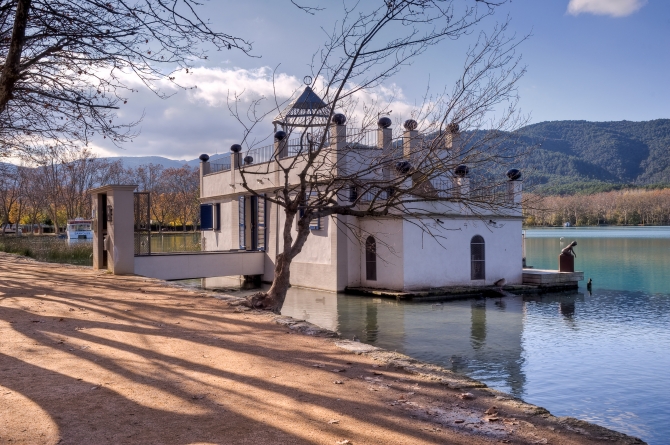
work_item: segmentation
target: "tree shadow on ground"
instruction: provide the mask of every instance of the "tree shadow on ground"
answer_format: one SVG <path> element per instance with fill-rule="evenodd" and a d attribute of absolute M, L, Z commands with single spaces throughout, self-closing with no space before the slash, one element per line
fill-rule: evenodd
<path fill-rule="evenodd" d="M 434 435 L 424 430 L 425 423 L 413 420 L 403 411 L 390 409 L 382 399 L 392 400 L 399 394 L 397 388 L 384 397 L 369 396 L 365 376 L 371 375 L 372 367 L 367 359 L 343 354 L 322 340 L 287 334 L 285 328 L 269 323 L 267 318 L 238 313 L 219 300 L 203 298 L 138 277 L 100 278 L 99 273 L 84 269 L 76 271 L 40 264 L 30 267 L 0 258 L 3 268 L 0 295 L 0 320 L 3 338 L 10 340 L 0 347 L 0 374 L 3 386 L 35 402 L 58 426 L 61 443 L 320 443 L 325 437 L 342 439 L 350 436 L 376 443 L 375 430 L 390 433 L 397 442 L 440 442 Z M 385 378 L 408 378 L 405 374 L 385 370 Z M 468 437 L 451 443 L 475 443 L 479 441 Z M 343 419 L 340 424 L 327 424 L 328 418 Z M 346 369 L 346 373 L 331 373 L 332 368 Z M 332 384 L 336 380 L 345 382 L 341 385 Z"/>

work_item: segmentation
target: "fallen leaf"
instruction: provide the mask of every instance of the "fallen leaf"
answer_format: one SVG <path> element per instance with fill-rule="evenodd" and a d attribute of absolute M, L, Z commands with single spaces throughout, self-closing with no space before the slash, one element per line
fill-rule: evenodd
<path fill-rule="evenodd" d="M 343 369 L 332 369 L 331 371 L 335 373 L 344 372 L 346 371 Z"/>
<path fill-rule="evenodd" d="M 337 380 L 332 382 L 335 384 L 343 384 L 343 381 Z"/>
<path fill-rule="evenodd" d="M 313 364 L 312 367 L 320 368 L 324 368 L 326 366 L 322 364 Z"/>
<path fill-rule="evenodd" d="M 470 393 L 460 393 L 458 397 L 463 400 L 469 400 L 474 399 L 474 395 Z"/>
<path fill-rule="evenodd" d="M 339 424 L 339 420 L 333 419 L 332 419 L 327 422 L 330 424 Z"/>
<path fill-rule="evenodd" d="M 336 444 L 341 445 L 350 445 L 353 443 L 348 440 L 343 440 L 341 441 L 337 441 Z"/>
<path fill-rule="evenodd" d="M 494 422 L 499 420 L 499 418 L 497 417 L 490 417 L 486 419 L 490 422 Z"/>
<path fill-rule="evenodd" d="M 489 415 L 493 414 L 497 412 L 497 407 L 495 406 L 493 406 L 491 407 L 485 411 L 485 414 Z"/>
<path fill-rule="evenodd" d="M 458 419 L 454 421 L 454 423 L 459 424 L 465 423 L 464 422 L 464 420 L 460 419 Z"/>

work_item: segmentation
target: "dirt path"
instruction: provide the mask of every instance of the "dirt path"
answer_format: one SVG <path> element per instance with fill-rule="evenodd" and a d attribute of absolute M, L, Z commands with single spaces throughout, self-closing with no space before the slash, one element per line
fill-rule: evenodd
<path fill-rule="evenodd" d="M 468 379 L 431 377 L 406 371 L 391 354 L 353 354 L 338 347 L 333 340 L 297 334 L 286 326 L 275 323 L 271 316 L 241 312 L 224 301 L 164 285 L 160 281 L 138 277 L 116 277 L 87 268 L 41 263 L 0 252 L 0 443 L 5 444 L 338 444 L 431 444 L 545 443 L 549 444 L 642 443 L 616 433 L 570 419 L 559 419 L 487 389 L 475 388 Z M 473 398 L 459 398 L 467 391 Z"/>

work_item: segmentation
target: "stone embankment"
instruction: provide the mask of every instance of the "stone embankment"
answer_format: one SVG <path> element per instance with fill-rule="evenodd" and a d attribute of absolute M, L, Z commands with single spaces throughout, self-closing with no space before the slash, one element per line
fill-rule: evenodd
<path fill-rule="evenodd" d="M 306 322 L 248 310 L 204 292 L 191 292 L 160 281 L 133 276 L 118 277 L 83 267 L 41 263 L 8 254 L 0 255 L 0 443 L 23 444 L 141 443 L 272 444 L 590 444 L 641 444 L 640 440 L 575 419 L 554 417 L 545 410 L 486 387 L 479 382 L 392 352 L 340 338 Z"/>

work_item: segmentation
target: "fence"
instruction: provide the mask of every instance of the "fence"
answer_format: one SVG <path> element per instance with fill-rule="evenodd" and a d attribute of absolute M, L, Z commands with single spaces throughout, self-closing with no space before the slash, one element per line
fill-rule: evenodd
<path fill-rule="evenodd" d="M 228 171 L 231 169 L 231 165 L 230 161 L 226 163 L 224 162 L 210 162 L 210 172 L 213 173 L 219 172 Z"/>
<path fill-rule="evenodd" d="M 275 148 L 274 145 L 267 145 L 269 146 L 254 148 L 247 151 L 244 157 L 251 156 L 252 158 L 252 163 L 255 164 L 269 162 L 273 160 L 275 152 Z"/>
<path fill-rule="evenodd" d="M 365 128 L 364 130 L 352 128 L 347 128 L 346 135 L 346 140 L 348 148 L 365 149 L 375 149 L 379 148 L 378 141 L 378 129 L 366 130 Z"/>

